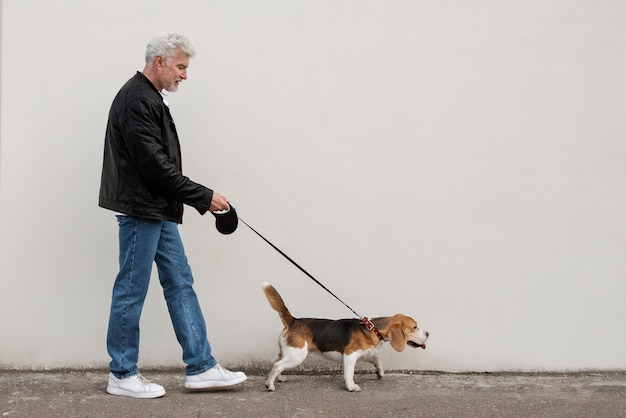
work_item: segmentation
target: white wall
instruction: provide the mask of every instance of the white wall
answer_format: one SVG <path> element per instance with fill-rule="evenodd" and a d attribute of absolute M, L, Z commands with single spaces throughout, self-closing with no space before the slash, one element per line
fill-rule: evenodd
<path fill-rule="evenodd" d="M 626 193 L 626 83 L 626 3 L 620 0 L 404 1 L 325 0 L 303 1 L 150 1 L 6 0 L 2 1 L 0 219 L 0 368 L 106 367 L 105 339 L 110 293 L 117 262 L 117 233 L 113 215 L 96 207 L 107 109 L 119 87 L 143 65 L 144 45 L 153 34 L 166 29 L 187 34 L 199 51 L 190 68 L 190 77 L 170 100 L 182 141 L 186 175 L 230 197 L 241 215 L 364 316 L 410 313 L 432 334 L 427 351 L 384 352 L 387 368 L 472 371 L 626 368 Z M 220 236 L 212 225 L 213 219 L 188 209 L 182 230 L 217 359 L 228 365 L 259 365 L 272 359 L 281 323 L 262 295 L 260 283 L 267 279 L 277 287 L 296 316 L 349 317 L 353 315 L 242 225 L 233 236 Z M 183 366 L 155 275 L 142 320 L 141 366 Z"/>

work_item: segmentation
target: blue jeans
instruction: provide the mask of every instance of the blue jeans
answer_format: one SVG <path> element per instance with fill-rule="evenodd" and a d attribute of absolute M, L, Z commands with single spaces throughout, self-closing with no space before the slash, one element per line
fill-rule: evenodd
<path fill-rule="evenodd" d="M 176 223 L 138 218 L 130 216 L 118 216 L 119 232 L 119 259 L 120 269 L 115 281 L 113 289 L 107 339 L 107 347 L 111 360 L 109 367 L 112 374 L 119 378 L 125 378 L 139 372 L 137 364 L 138 360 L 140 335 L 139 324 L 142 310 L 149 285 L 153 262 L 156 262 L 158 274 L 176 336 L 182 348 L 183 360 L 187 365 L 186 371 L 187 375 L 199 374 L 213 367 L 217 362 L 211 354 L 211 348 L 206 335 L 206 326 L 197 297 L 193 289 L 193 279 Z"/>

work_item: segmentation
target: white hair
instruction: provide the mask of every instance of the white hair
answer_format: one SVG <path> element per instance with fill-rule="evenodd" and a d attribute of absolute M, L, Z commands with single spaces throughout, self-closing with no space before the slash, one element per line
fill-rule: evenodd
<path fill-rule="evenodd" d="M 153 61 L 157 56 L 161 56 L 168 60 L 174 56 L 176 50 L 179 49 L 191 58 L 195 55 L 196 51 L 194 47 L 186 37 L 177 33 L 165 32 L 157 34 L 151 39 L 146 48 L 145 59 L 147 63 Z"/>

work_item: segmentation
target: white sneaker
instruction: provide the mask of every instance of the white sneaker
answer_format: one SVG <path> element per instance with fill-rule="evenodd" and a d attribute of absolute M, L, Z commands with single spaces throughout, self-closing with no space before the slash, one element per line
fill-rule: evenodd
<path fill-rule="evenodd" d="M 212 368 L 200 374 L 186 377 L 185 387 L 189 389 L 199 389 L 225 387 L 235 385 L 243 382 L 248 378 L 243 372 L 232 372 L 224 368 L 218 364 Z"/>
<path fill-rule="evenodd" d="M 120 379 L 111 374 L 109 376 L 107 391 L 109 394 L 125 396 L 144 399 L 161 397 L 165 395 L 166 391 L 162 386 L 151 382 L 139 373 L 138 374 L 122 379 Z"/>

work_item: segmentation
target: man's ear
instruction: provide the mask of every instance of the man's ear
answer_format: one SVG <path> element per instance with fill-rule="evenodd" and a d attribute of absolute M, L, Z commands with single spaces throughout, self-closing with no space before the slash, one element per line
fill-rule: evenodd
<path fill-rule="evenodd" d="M 154 61 L 155 65 L 156 68 L 160 69 L 164 68 L 165 64 L 165 60 L 163 56 L 157 55 L 159 56 L 156 56 Z"/>

